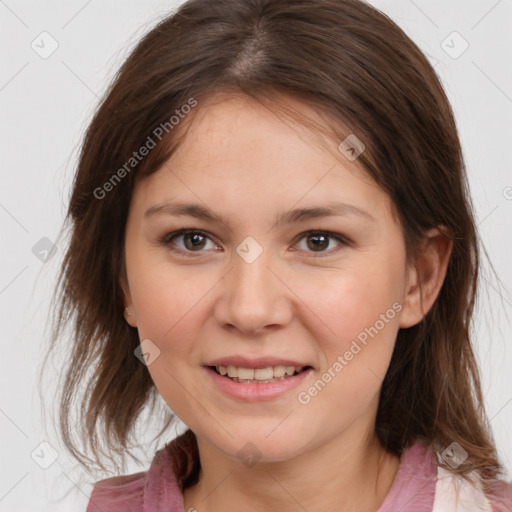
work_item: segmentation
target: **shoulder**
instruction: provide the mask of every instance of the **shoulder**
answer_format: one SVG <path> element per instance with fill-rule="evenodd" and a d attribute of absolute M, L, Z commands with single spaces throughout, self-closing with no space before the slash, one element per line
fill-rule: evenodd
<path fill-rule="evenodd" d="M 406 512 L 431 512 L 434 500 L 436 487 L 436 475 L 437 467 L 434 453 L 429 444 L 422 440 L 417 440 L 404 450 L 400 458 L 400 463 L 396 477 L 387 495 L 377 512 L 395 512 L 399 510 Z"/>
<path fill-rule="evenodd" d="M 149 510 L 156 512 L 162 511 L 171 512 L 183 512 L 183 497 L 178 485 L 172 460 L 166 447 L 156 452 L 149 469 L 138 473 L 113 477 L 99 481 L 94 485 L 86 512 L 145 512 Z"/>
<path fill-rule="evenodd" d="M 476 471 L 469 475 L 469 481 L 440 465 L 441 459 L 440 451 L 427 442 L 418 439 L 410 446 L 404 450 L 400 460 L 399 469 L 392 486 L 378 512 L 395 512 L 399 510 L 407 512 L 512 512 L 512 483 L 497 481 L 491 494 L 485 494 L 480 480 Z"/>
<path fill-rule="evenodd" d="M 490 502 L 482 490 L 481 484 L 475 473 L 471 477 L 471 483 L 463 478 L 440 466 L 439 465 L 437 475 L 437 480 L 434 505 L 431 512 L 442 512 L 446 510 L 451 510 L 455 512 L 493 512 Z"/>
<path fill-rule="evenodd" d="M 495 484 L 492 495 L 489 498 L 492 505 L 493 512 L 512 512 L 512 481 L 507 482 L 505 481 L 499 481 Z"/>
<path fill-rule="evenodd" d="M 437 479 L 435 497 L 432 512 L 443 512 L 449 510 L 455 512 L 512 512 L 512 483 L 503 481 L 497 481 L 493 488 L 493 492 L 489 494 L 484 492 L 482 484 L 477 472 L 473 472 L 469 474 L 470 481 L 467 480 L 444 468 L 439 466 L 437 472 Z"/>
<path fill-rule="evenodd" d="M 102 480 L 95 484 L 89 502 L 86 512 L 143 512 L 144 490 L 147 480 L 148 471 L 133 474 L 114 477 Z"/>

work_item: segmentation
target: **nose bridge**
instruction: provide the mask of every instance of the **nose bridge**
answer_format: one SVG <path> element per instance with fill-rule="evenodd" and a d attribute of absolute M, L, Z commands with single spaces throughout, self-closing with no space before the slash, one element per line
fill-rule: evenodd
<path fill-rule="evenodd" d="M 265 306 L 268 301 L 273 299 L 271 296 L 274 288 L 270 282 L 275 277 L 269 269 L 272 264 L 271 251 L 263 246 L 263 244 L 252 237 L 248 237 L 235 248 L 233 276 L 232 274 L 230 282 L 230 291 L 233 299 L 241 300 L 245 302 L 249 301 L 256 310 Z"/>
<path fill-rule="evenodd" d="M 225 298 L 226 309 L 222 321 L 234 325 L 242 331 L 257 331 L 268 325 L 281 324 L 289 320 L 289 306 L 286 300 L 286 288 L 275 275 L 275 269 L 276 265 L 272 258 L 272 252 L 264 248 L 262 244 L 252 237 L 248 237 L 236 247 L 233 257 L 233 268 L 226 277 Z"/>

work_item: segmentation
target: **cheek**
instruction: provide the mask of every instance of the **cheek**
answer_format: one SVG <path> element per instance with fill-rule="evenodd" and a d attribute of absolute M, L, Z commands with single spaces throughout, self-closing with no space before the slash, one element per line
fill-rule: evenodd
<path fill-rule="evenodd" d="M 133 274 L 130 287 L 137 317 L 137 327 L 139 339 L 152 341 L 148 346 L 159 356 L 147 367 L 159 391 L 164 396 L 168 387 L 174 388 L 176 383 L 169 374 L 176 375 L 183 366 L 182 361 L 191 358 L 190 352 L 194 349 L 194 345 L 189 342 L 195 337 L 198 323 L 193 320 L 201 304 L 200 299 L 205 293 L 175 275 L 170 279 L 168 270 L 166 275 L 163 269 L 155 267 L 140 268 Z"/>
<path fill-rule="evenodd" d="M 196 341 L 199 337 L 198 331 L 201 324 L 198 315 L 204 315 L 207 302 L 207 293 L 212 287 L 214 283 L 212 278 L 207 276 L 191 278 L 190 272 L 185 276 L 183 272 L 171 270 L 168 265 L 153 265 L 139 268 L 133 275 L 131 286 L 136 307 L 139 338 L 151 340 L 159 350 L 159 356 L 148 366 L 148 370 L 159 393 L 165 401 L 180 418 L 184 418 L 190 406 L 190 397 L 183 389 L 195 396 L 200 394 L 194 387 L 194 381 L 190 374 L 195 362 L 201 359 L 200 346 Z"/>
<path fill-rule="evenodd" d="M 321 368 L 322 372 L 320 388 L 326 383 L 324 391 L 332 402 L 343 409 L 364 408 L 377 392 L 389 365 L 398 329 L 398 313 L 401 305 L 396 301 L 397 293 L 397 283 L 390 268 L 377 271 L 374 266 L 374 271 L 370 273 L 354 269 L 339 271 L 337 280 L 332 277 L 312 287 L 303 287 L 300 293 L 309 298 L 305 302 L 309 308 L 304 308 L 304 316 L 310 318 L 310 331 L 319 333 L 318 326 L 322 324 L 321 334 L 314 339 L 322 353 Z"/>
<path fill-rule="evenodd" d="M 130 288 L 137 313 L 137 320 L 141 329 L 151 331 L 154 336 L 164 341 L 166 333 L 185 328 L 190 323 L 190 318 L 196 314 L 195 309 L 215 283 L 214 277 L 206 273 L 200 276 L 194 275 L 189 271 L 173 268 L 166 262 L 158 263 L 150 265 L 141 265 L 135 268 L 130 280 Z"/>
<path fill-rule="evenodd" d="M 393 268 L 378 269 L 374 262 L 371 273 L 365 270 L 366 265 L 329 272 L 311 279 L 303 277 L 297 281 L 294 287 L 298 296 L 302 298 L 304 305 L 303 314 L 311 319 L 311 330 L 313 325 L 322 326 L 321 332 L 336 346 L 341 349 L 361 332 L 366 332 L 364 328 L 370 328 L 376 324 L 378 330 L 387 331 L 390 324 L 398 324 L 397 315 L 393 305 L 400 296 L 398 279 L 393 274 Z M 384 315 L 384 324 L 381 319 Z"/>

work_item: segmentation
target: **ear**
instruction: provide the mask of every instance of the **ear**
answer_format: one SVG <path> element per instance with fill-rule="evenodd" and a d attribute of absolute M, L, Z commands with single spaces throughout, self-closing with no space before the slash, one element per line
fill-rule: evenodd
<path fill-rule="evenodd" d="M 122 291 L 123 297 L 123 303 L 125 307 L 123 314 L 126 321 L 130 326 L 135 327 L 137 326 L 137 322 L 132 302 L 131 295 L 127 281 L 126 276 L 123 274 L 120 279 L 120 283 Z"/>
<path fill-rule="evenodd" d="M 434 303 L 442 287 L 453 247 L 453 241 L 439 230 L 447 231 L 444 226 L 428 230 L 425 234 L 414 265 L 409 268 L 407 274 L 406 293 L 400 317 L 399 328 L 407 328 L 419 323 L 428 312 Z"/>

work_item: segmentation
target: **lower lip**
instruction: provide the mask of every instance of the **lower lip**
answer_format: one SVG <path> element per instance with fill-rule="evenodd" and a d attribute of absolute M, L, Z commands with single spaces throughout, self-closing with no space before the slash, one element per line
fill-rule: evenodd
<path fill-rule="evenodd" d="M 269 400 L 275 398 L 292 389 L 300 385 L 309 374 L 313 372 L 313 367 L 296 375 L 280 380 L 268 383 L 240 383 L 220 375 L 214 370 L 209 367 L 204 367 L 216 386 L 227 395 L 249 401 Z"/>

